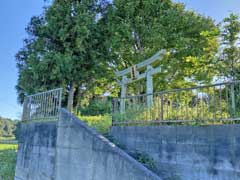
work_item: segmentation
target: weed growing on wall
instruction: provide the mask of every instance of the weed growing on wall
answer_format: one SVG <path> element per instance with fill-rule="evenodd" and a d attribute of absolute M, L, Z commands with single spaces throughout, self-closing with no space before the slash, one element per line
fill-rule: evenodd
<path fill-rule="evenodd" d="M 153 159 L 154 158 L 149 157 L 149 155 L 139 152 L 136 152 L 132 153 L 128 153 L 139 162 L 149 169 L 153 171 L 156 171 L 157 167 L 156 169 L 156 165 Z"/>

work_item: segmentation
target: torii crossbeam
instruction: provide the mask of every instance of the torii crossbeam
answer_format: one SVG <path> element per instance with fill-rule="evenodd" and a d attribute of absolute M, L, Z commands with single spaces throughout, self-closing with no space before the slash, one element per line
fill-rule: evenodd
<path fill-rule="evenodd" d="M 153 81 L 152 77 L 153 75 L 161 72 L 161 67 L 153 68 L 151 65 L 155 62 L 163 59 L 164 55 L 166 54 L 166 50 L 162 50 L 158 52 L 150 58 L 140 63 L 121 71 L 116 72 L 116 76 L 119 77 L 121 77 L 120 86 L 121 84 L 121 95 L 120 110 L 122 113 L 125 109 L 125 105 L 124 100 L 125 96 L 126 98 L 127 84 L 137 81 L 141 79 L 146 78 L 146 86 L 147 102 L 147 106 L 150 107 L 152 103 L 153 99 Z M 141 73 L 140 74 L 140 69 L 144 69 L 142 68 L 146 68 L 145 72 Z M 131 78 L 126 77 L 131 74 Z"/>

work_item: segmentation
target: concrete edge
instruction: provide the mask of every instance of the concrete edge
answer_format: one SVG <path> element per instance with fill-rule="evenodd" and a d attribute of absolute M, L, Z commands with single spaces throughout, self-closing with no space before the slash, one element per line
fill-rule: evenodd
<path fill-rule="evenodd" d="M 16 176 L 14 176 L 15 179 L 13 180 L 25 180 Z"/>
<path fill-rule="evenodd" d="M 71 117 L 71 121 L 74 121 L 84 128 L 87 131 L 105 144 L 109 146 L 109 147 L 112 151 L 120 156 L 130 163 L 136 168 L 142 171 L 153 178 L 157 180 L 161 180 L 161 178 L 153 172 L 140 163 L 128 154 L 123 150 L 118 147 L 113 143 L 108 140 L 108 139 L 96 132 L 97 131 L 89 127 L 86 123 L 82 121 L 77 117 L 76 116 L 65 109 L 62 108 L 61 111 L 61 113 L 65 113 L 69 115 Z M 61 127 L 65 125 L 63 125 L 58 125 L 58 127 Z M 60 114 L 60 118 L 62 117 Z"/>

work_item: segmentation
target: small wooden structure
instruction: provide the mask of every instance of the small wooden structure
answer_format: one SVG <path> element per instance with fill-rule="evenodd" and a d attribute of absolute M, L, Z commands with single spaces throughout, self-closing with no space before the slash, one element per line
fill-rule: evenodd
<path fill-rule="evenodd" d="M 124 98 L 126 98 L 127 85 L 133 82 L 146 78 L 146 86 L 147 102 L 147 106 L 150 107 L 152 103 L 153 99 L 153 79 L 152 77 L 153 75 L 161 72 L 161 67 L 152 68 L 154 67 L 150 66 L 157 61 L 162 60 L 164 56 L 165 53 L 166 55 L 166 50 L 162 50 L 158 52 L 150 58 L 140 63 L 121 71 L 116 72 L 116 76 L 121 78 L 120 84 L 121 88 L 121 96 L 120 107 L 120 111 L 123 112 L 125 108 Z M 140 70 L 145 68 L 146 70 L 142 73 L 140 73 Z M 130 78 L 127 76 L 131 75 Z"/>

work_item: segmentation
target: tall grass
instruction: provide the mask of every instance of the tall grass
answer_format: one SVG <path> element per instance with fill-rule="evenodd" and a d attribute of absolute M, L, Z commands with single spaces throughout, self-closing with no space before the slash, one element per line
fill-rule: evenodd
<path fill-rule="evenodd" d="M 135 104 L 126 108 L 124 112 L 117 111 L 113 113 L 114 122 L 119 123 L 124 122 L 128 122 L 132 123 L 140 121 L 151 122 L 157 120 L 161 120 L 162 122 L 167 121 L 165 122 L 172 121 L 191 121 L 208 123 L 212 124 L 213 120 L 218 121 L 225 120 L 231 117 L 231 114 L 227 104 L 223 102 L 219 103 L 217 107 L 214 107 L 202 102 L 194 106 L 190 106 L 189 104 L 185 104 L 175 105 L 165 103 L 163 107 L 156 103 L 149 108 L 144 104 Z"/>

